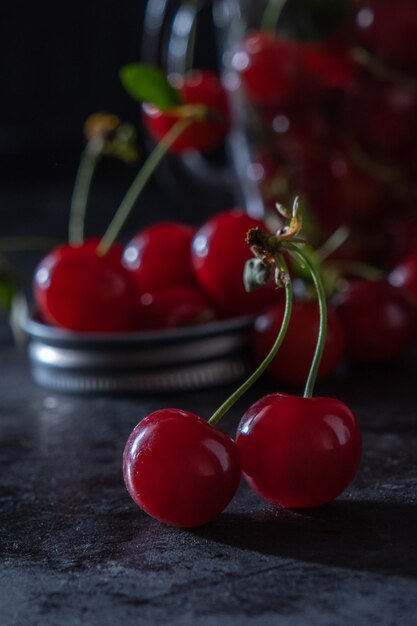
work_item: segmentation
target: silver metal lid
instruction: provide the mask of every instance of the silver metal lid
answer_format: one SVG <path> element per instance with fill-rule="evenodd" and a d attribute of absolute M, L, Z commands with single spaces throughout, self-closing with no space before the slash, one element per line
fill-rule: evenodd
<path fill-rule="evenodd" d="M 246 316 L 181 329 L 120 334 L 82 334 L 46 325 L 31 316 L 24 321 L 24 329 L 29 338 L 28 352 L 33 378 L 38 384 L 51 390 L 84 394 L 93 393 L 182 391 L 234 383 L 244 378 L 250 372 L 249 347 L 249 336 L 253 321 L 252 317 Z"/>

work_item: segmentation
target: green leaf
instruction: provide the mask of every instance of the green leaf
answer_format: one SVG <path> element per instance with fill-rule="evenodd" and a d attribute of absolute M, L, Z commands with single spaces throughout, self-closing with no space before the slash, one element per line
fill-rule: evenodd
<path fill-rule="evenodd" d="M 121 68 L 120 73 L 120 79 L 125 89 L 135 100 L 152 104 L 163 110 L 168 110 L 181 104 L 181 98 L 179 92 L 168 81 L 163 71 L 152 66 L 136 63 L 131 63 Z"/>

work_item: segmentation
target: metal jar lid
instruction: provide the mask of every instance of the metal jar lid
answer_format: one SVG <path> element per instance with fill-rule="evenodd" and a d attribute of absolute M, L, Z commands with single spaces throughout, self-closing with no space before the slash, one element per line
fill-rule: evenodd
<path fill-rule="evenodd" d="M 202 325 L 170 330 L 141 332 L 125 334 L 83 334 L 46 325 L 32 316 L 25 320 L 23 327 L 29 339 L 28 352 L 32 376 L 37 383 L 50 390 L 83 394 L 125 392 L 149 393 L 171 391 L 183 391 L 234 383 L 244 378 L 250 372 L 249 349 L 249 337 L 254 318 L 249 316 L 207 323 Z"/>

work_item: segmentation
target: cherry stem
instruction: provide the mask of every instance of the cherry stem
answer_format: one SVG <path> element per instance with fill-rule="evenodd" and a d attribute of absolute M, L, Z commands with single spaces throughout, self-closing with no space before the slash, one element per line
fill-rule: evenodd
<path fill-rule="evenodd" d="M 82 153 L 76 177 L 71 203 L 68 231 L 68 237 L 70 245 L 78 245 L 82 244 L 84 240 L 85 222 L 85 217 L 90 189 L 97 166 L 103 151 L 99 148 L 92 148 L 88 146 Z"/>
<path fill-rule="evenodd" d="M 308 399 L 312 397 L 318 371 L 325 346 L 327 327 L 327 308 L 325 291 L 319 268 L 315 262 L 305 251 L 293 244 L 286 242 L 286 246 L 302 265 L 306 266 L 310 272 L 317 292 L 320 314 L 320 320 L 318 337 L 315 352 L 307 380 L 304 392 L 304 397 Z"/>
<path fill-rule="evenodd" d="M 188 116 L 178 120 L 169 130 L 151 153 L 136 176 L 121 203 L 97 248 L 97 254 L 101 256 L 105 255 L 113 244 L 129 215 L 144 188 L 162 159 L 174 143 L 195 120 L 195 116 Z"/>
<path fill-rule="evenodd" d="M 322 262 L 330 256 L 334 252 L 340 248 L 346 241 L 349 237 L 350 233 L 349 229 L 345 226 L 341 226 L 336 230 L 333 233 L 323 244 L 322 246 L 314 251 L 314 255 L 318 262 Z"/>
<path fill-rule="evenodd" d="M 244 383 L 218 408 L 208 421 L 209 424 L 216 425 L 219 421 L 239 399 L 252 386 L 268 367 L 276 355 L 285 337 L 290 321 L 292 310 L 292 285 L 289 279 L 285 285 L 285 293 L 286 295 L 285 308 L 283 320 L 279 333 L 271 350 L 264 360 L 260 365 Z M 276 254 L 275 259 L 276 265 L 284 274 L 288 276 L 288 268 L 282 254 Z"/>

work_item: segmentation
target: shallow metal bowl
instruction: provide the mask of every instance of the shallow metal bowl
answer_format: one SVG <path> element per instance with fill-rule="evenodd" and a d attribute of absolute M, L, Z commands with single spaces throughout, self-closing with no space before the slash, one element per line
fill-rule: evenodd
<path fill-rule="evenodd" d="M 28 337 L 28 352 L 31 370 L 34 380 L 42 386 L 51 390 L 84 394 L 98 393 L 131 392 L 149 393 L 171 391 L 183 391 L 234 383 L 244 378 L 250 370 L 249 351 L 249 337 L 254 318 L 249 316 L 207 323 L 202 325 L 170 330 L 140 332 L 125 334 L 83 334 L 46 325 L 33 316 L 24 321 L 23 328 Z"/>

